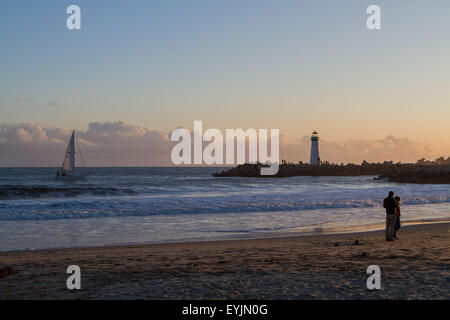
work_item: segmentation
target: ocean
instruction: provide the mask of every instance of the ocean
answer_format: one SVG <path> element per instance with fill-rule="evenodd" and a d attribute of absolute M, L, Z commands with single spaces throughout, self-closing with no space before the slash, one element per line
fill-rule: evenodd
<path fill-rule="evenodd" d="M 374 181 L 372 176 L 348 177 L 312 177 L 268 178 L 213 178 L 212 174 L 225 168 L 195 167 L 138 167 L 134 168 L 118 167 L 114 168 L 81 168 L 88 176 L 86 180 L 73 182 L 55 181 L 56 168 L 0 168 L 0 250 L 32 249 L 154 243 L 269 237 L 346 232 L 382 229 L 385 217 L 382 201 L 390 189 L 402 197 L 402 223 L 420 223 L 450 219 L 450 189 L 448 185 L 423 185 L 390 183 L 385 181 Z"/>

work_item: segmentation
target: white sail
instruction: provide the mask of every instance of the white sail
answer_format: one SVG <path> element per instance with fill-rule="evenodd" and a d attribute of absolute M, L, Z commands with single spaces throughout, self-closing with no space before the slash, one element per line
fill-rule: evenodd
<path fill-rule="evenodd" d="M 63 172 L 65 172 L 69 174 L 74 174 L 75 168 L 75 149 L 74 136 L 74 132 L 73 132 L 68 145 L 65 155 L 62 168 L 63 168 Z"/>

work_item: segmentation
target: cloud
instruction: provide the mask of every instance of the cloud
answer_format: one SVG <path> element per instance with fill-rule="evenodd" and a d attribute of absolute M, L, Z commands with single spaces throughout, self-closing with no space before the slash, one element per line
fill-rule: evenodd
<path fill-rule="evenodd" d="M 95 122 L 90 123 L 87 130 L 77 131 L 78 143 L 88 166 L 171 166 L 170 152 L 175 143 L 171 142 L 168 133 L 158 131 L 120 121 L 103 123 Z M 71 130 L 46 126 L 34 123 L 0 125 L 0 166 L 57 166 L 61 165 Z M 329 140 L 322 138 L 320 142 L 321 159 L 336 163 L 347 162 L 359 163 L 365 160 L 372 162 L 392 161 L 413 162 L 422 157 L 429 158 L 434 155 L 430 146 L 404 138 L 399 138 L 389 135 L 385 138 L 377 140 L 351 140 L 342 142 Z M 290 139 L 284 135 L 280 135 L 280 158 L 294 162 L 302 161 L 309 162 L 310 139 L 307 135 L 299 139 Z"/>
<path fill-rule="evenodd" d="M 119 121 L 118 122 L 90 123 L 87 131 L 77 131 L 78 144 L 86 161 L 88 166 L 147 166 L 170 165 L 170 155 L 171 145 L 167 133 L 149 130 L 143 127 Z M 15 125 L 0 125 L 0 166 L 60 166 L 72 130 L 47 127 L 33 123 Z"/>
<path fill-rule="evenodd" d="M 336 141 L 320 140 L 320 151 L 322 160 L 337 163 L 346 162 L 360 163 L 364 160 L 371 162 L 396 161 L 409 162 L 413 162 L 423 157 L 427 158 L 435 156 L 433 149 L 429 145 L 413 141 L 407 138 L 397 138 L 391 135 L 389 135 L 383 139 L 373 140 L 351 140 L 342 142 Z M 282 140 L 280 150 L 281 155 L 287 160 L 297 162 L 299 158 L 304 162 L 309 162 L 310 139 L 307 135 L 298 140 L 293 142 Z"/>
<path fill-rule="evenodd" d="M 72 106 L 72 104 L 64 103 L 61 102 L 47 101 L 46 102 L 38 101 L 26 98 L 16 97 L 16 100 L 24 103 L 36 105 L 49 106 Z"/>
<path fill-rule="evenodd" d="M 80 144 L 89 156 L 88 159 L 93 159 L 97 165 L 120 165 L 139 166 L 146 165 L 150 166 L 155 165 L 171 165 L 170 156 L 171 144 L 167 133 L 147 129 L 147 128 L 126 123 L 121 121 L 113 122 L 99 123 L 97 122 L 89 124 L 88 130 L 79 132 Z"/>

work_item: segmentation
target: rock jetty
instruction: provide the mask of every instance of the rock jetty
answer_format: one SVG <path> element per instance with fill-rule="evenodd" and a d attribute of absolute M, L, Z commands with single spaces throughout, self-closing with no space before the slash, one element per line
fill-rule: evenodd
<path fill-rule="evenodd" d="M 450 164 L 439 165 L 437 164 L 406 164 L 389 162 L 379 163 L 372 163 L 364 162 L 360 165 L 354 164 L 332 164 L 326 163 L 320 166 L 301 163 L 296 164 L 283 161 L 277 174 L 272 176 L 261 176 L 260 172 L 261 164 L 243 164 L 221 172 L 214 173 L 213 177 L 241 177 L 264 178 L 281 178 L 297 176 L 358 176 L 369 175 L 374 176 L 374 180 L 387 180 L 392 182 L 405 183 L 444 184 L 450 183 Z"/>

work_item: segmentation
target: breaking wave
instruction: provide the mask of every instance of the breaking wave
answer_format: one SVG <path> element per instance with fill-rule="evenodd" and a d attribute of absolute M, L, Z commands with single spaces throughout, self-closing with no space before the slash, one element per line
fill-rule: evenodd
<path fill-rule="evenodd" d="M 161 217 L 167 216 L 191 214 L 207 214 L 224 216 L 228 213 L 242 214 L 260 212 L 294 212 L 300 216 L 312 210 L 329 210 L 330 219 L 334 219 L 333 214 L 337 209 L 344 213 L 360 208 L 356 213 L 366 211 L 364 208 L 377 208 L 376 212 L 383 213 L 382 202 L 388 191 L 393 190 L 403 198 L 402 204 L 411 206 L 433 204 L 450 203 L 450 189 L 448 185 L 426 185 L 398 184 L 381 181 L 373 181 L 372 177 L 293 177 L 284 179 L 214 178 L 210 174 L 216 170 L 209 168 L 92 168 L 86 181 L 74 183 L 58 182 L 54 180 L 54 169 L 38 168 L 15 169 L 7 168 L 0 168 L 0 220 L 37 220 L 157 215 Z M 354 217 L 349 214 L 347 218 L 351 221 Z"/>
<path fill-rule="evenodd" d="M 65 187 L 37 185 L 35 186 L 24 186 L 4 185 L 0 187 L 0 200 L 15 199 L 45 198 L 70 197 L 74 197 L 86 195 L 101 196 L 111 196 L 130 195 L 137 194 L 137 190 L 130 188 L 102 187 L 93 186 Z"/>
<path fill-rule="evenodd" d="M 197 214 L 217 214 L 258 212 L 291 211 L 298 211 L 300 215 L 302 211 L 317 210 L 368 208 L 379 207 L 382 213 L 382 199 L 338 200 L 296 200 L 294 195 L 282 196 L 278 195 L 252 196 L 234 196 L 229 195 L 219 196 L 187 196 L 183 195 L 170 197 L 164 196 L 150 196 L 112 197 L 108 198 L 100 197 L 64 199 L 27 200 L 7 201 L 0 202 L 0 220 L 32 220 L 55 219 L 90 218 L 103 217 L 137 216 L 160 215 Z M 404 201 L 402 205 L 416 205 L 450 203 L 450 197 L 446 196 L 427 197 L 413 197 Z"/>

